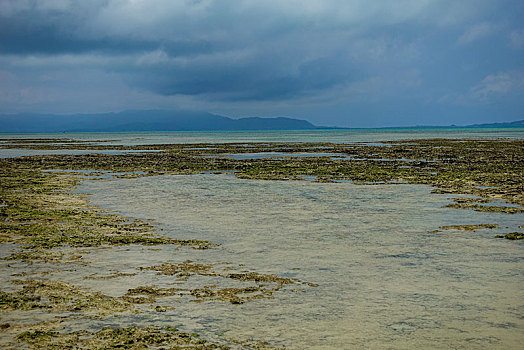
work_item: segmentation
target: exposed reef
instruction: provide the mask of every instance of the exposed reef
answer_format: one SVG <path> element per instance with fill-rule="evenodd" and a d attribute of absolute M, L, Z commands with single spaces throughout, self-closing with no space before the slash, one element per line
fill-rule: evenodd
<path fill-rule="evenodd" d="M 495 224 L 475 224 L 473 225 L 456 225 L 440 226 L 440 229 L 447 230 L 472 231 L 475 231 L 481 229 L 492 229 L 497 227 L 499 225 Z"/>
<path fill-rule="evenodd" d="M 227 279 L 242 282 L 242 287 L 221 287 L 214 285 L 206 285 L 200 288 L 187 289 L 181 288 L 176 288 L 160 289 L 153 287 L 141 287 L 129 290 L 126 296 L 142 296 L 137 299 L 132 298 L 127 300 L 145 300 L 143 298 L 147 298 L 147 300 L 153 300 L 157 297 L 179 295 L 189 295 L 193 297 L 192 301 L 201 302 L 206 300 L 215 301 L 225 301 L 234 304 L 242 304 L 248 301 L 265 298 L 273 298 L 273 294 L 281 289 L 286 285 L 303 285 L 311 287 L 317 287 L 317 284 L 312 283 L 290 278 L 280 277 L 274 274 L 264 274 L 252 271 L 243 270 L 238 272 L 231 273 L 232 266 L 220 269 L 216 266 L 199 264 L 191 261 L 187 261 L 177 264 L 165 263 L 161 265 L 139 268 L 139 270 L 144 270 L 157 271 L 158 274 L 170 276 L 179 281 L 184 280 L 193 275 L 212 277 L 219 277 L 221 281 L 227 285 Z M 296 292 L 302 289 L 292 289 Z"/>
<path fill-rule="evenodd" d="M 49 312 L 62 312 L 66 311 L 87 313 L 99 316 L 103 316 L 131 310 L 131 308 L 128 302 L 106 296 L 100 293 L 81 290 L 65 282 L 55 281 L 15 280 L 13 283 L 23 288 L 13 293 L 0 292 L 0 306 L 3 311 L 23 311 L 39 309 L 44 309 Z"/>
<path fill-rule="evenodd" d="M 398 141 L 369 145 L 365 143 L 342 144 L 322 143 L 306 143 L 290 144 L 286 143 L 214 144 L 174 144 L 129 146 L 97 144 L 70 141 L 66 144 L 40 143 L 5 142 L 0 147 L 8 148 L 55 149 L 108 150 L 152 150 L 160 152 L 117 155 L 98 154 L 34 156 L 2 159 L 3 167 L 13 167 L 48 169 L 90 170 L 121 172 L 124 177 L 148 176 L 159 174 L 192 174 L 204 172 L 228 173 L 234 172 L 236 176 L 243 178 L 283 180 L 299 180 L 306 176 L 312 176 L 319 182 L 350 181 L 354 183 L 404 183 L 427 184 L 435 187 L 437 193 L 468 194 L 480 197 L 481 202 L 455 202 L 459 204 L 473 204 L 463 208 L 500 211 L 500 209 L 479 209 L 474 203 L 483 203 L 487 199 L 502 200 L 520 206 L 517 211 L 524 205 L 523 184 L 524 141 L 503 139 L 473 140 L 430 139 Z M 230 154 L 251 154 L 256 153 L 282 153 L 290 156 L 246 159 L 231 159 Z"/>
<path fill-rule="evenodd" d="M 160 348 L 225 349 L 232 345 L 245 348 L 270 348 L 266 342 L 238 340 L 214 343 L 174 328 L 155 325 L 148 327 L 100 327 L 88 330 L 76 330 L 69 322 L 80 319 L 89 324 L 95 320 L 142 312 L 142 306 L 163 315 L 176 306 L 173 301 L 181 299 L 199 303 L 220 302 L 238 304 L 276 297 L 281 294 L 317 287 L 315 283 L 244 269 L 240 266 L 226 268 L 218 264 L 190 261 L 142 266 L 133 271 L 98 271 L 79 278 L 90 283 L 136 278 L 138 274 L 157 273 L 159 278 L 171 285 L 133 285 L 118 296 L 110 296 L 69 283 L 43 279 L 45 272 L 66 267 L 74 269 L 91 264 L 86 257 L 94 250 L 128 246 L 171 246 L 182 249 L 216 249 L 216 243 L 195 239 L 177 240 L 165 237 L 158 233 L 153 222 L 128 218 L 105 211 L 90 204 L 85 196 L 71 192 L 80 181 L 110 177 L 129 178 L 167 174 L 227 173 L 245 179 L 311 181 L 331 183 L 347 181 L 356 184 L 422 184 L 434 186 L 434 193 L 449 194 L 451 198 L 447 208 L 513 214 L 524 212 L 524 140 L 413 140 L 375 144 L 358 143 L 346 144 L 318 143 L 180 144 L 126 146 L 66 139 L 20 139 L 3 141 L 0 148 L 44 150 L 83 150 L 156 151 L 150 153 L 58 155 L 43 155 L 0 159 L 0 242 L 11 250 L 4 259 L 9 282 L 0 289 L 2 347 L 15 348 L 24 345 L 34 348 Z M 495 229 L 494 224 L 440 226 L 439 230 L 473 231 Z M 248 154 L 279 153 L 278 157 L 270 155 L 256 158 L 234 159 L 230 154 Z M 41 276 L 22 279 L 28 266 L 43 269 Z M 522 232 L 500 233 L 497 237 L 518 241 L 524 237 Z M 34 322 L 16 321 L 20 312 L 36 316 Z M 203 279 L 202 284 L 183 285 L 198 279 Z M 205 284 L 206 277 L 218 283 Z"/>
<path fill-rule="evenodd" d="M 207 341 L 199 338 L 197 334 L 193 334 L 182 332 L 173 327 L 128 327 L 126 328 L 105 328 L 97 332 L 77 331 L 67 334 L 63 334 L 53 331 L 26 331 L 17 336 L 17 340 L 28 344 L 35 349 L 111 349 L 115 348 L 130 349 L 164 348 L 167 346 L 171 349 L 199 349 L 203 350 L 212 349 L 229 349 L 229 347 L 212 344 L 206 344 Z"/>
<path fill-rule="evenodd" d="M 520 232 L 513 232 L 503 235 L 498 235 L 495 237 L 500 238 L 504 238 L 510 240 L 519 240 L 524 239 L 524 233 Z"/>

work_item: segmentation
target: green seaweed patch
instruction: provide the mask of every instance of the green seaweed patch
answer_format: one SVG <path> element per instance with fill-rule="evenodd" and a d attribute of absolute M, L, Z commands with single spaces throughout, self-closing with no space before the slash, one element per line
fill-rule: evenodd
<path fill-rule="evenodd" d="M 27 310 L 39 308 L 41 307 L 40 303 L 41 297 L 37 295 L 23 295 L 12 293 L 7 293 L 0 290 L 0 309 L 5 310 Z"/>
<path fill-rule="evenodd" d="M 186 278 L 194 274 L 205 276 L 218 276 L 234 280 L 254 282 L 258 284 L 263 283 L 275 283 L 281 286 L 287 284 L 291 284 L 297 281 L 293 279 L 281 277 L 273 274 L 263 274 L 256 272 L 250 272 L 250 271 L 235 273 L 218 272 L 214 270 L 213 265 L 196 263 L 190 260 L 187 260 L 179 264 L 165 263 L 158 265 L 147 267 L 139 267 L 138 270 L 145 270 L 156 271 L 160 274 L 174 276 L 178 278 Z M 232 269 L 230 267 L 226 269 Z"/>
<path fill-rule="evenodd" d="M 214 288 L 208 287 L 192 289 L 188 292 L 191 296 L 195 297 L 194 302 L 202 302 L 207 300 L 214 301 L 230 302 L 232 304 L 242 304 L 248 301 L 272 297 L 274 291 L 279 289 L 275 289 L 263 288 L 259 286 L 248 286 L 250 287 L 236 288 Z"/>
<path fill-rule="evenodd" d="M 15 279 L 14 284 L 22 286 L 20 290 L 11 293 L 1 292 L 0 297 L 0 308 L 5 311 L 45 309 L 51 312 L 60 312 L 67 311 L 74 312 L 91 313 L 101 317 L 119 312 L 129 311 L 132 305 L 122 300 L 104 295 L 98 292 L 91 292 L 80 289 L 70 284 L 58 281 L 16 280 Z"/>
<path fill-rule="evenodd" d="M 492 229 L 498 227 L 498 224 L 476 224 L 472 225 L 455 225 L 441 226 L 438 228 L 445 230 L 450 230 L 469 231 L 474 231 L 482 229 Z"/>
<path fill-rule="evenodd" d="M 454 202 L 459 203 L 491 203 L 495 201 L 494 199 L 482 198 L 456 198 L 455 197 Z"/>
<path fill-rule="evenodd" d="M 37 341 L 41 342 L 42 341 L 50 341 L 52 337 L 53 338 L 58 336 L 59 334 L 58 332 L 54 331 L 42 331 L 36 330 L 38 331 L 27 331 L 20 334 L 16 337 L 18 341 L 19 340 L 25 342 L 32 343 Z"/>
<path fill-rule="evenodd" d="M 512 214 L 520 213 L 524 213 L 524 208 L 509 207 L 503 206 L 491 206 L 478 204 L 458 203 L 451 203 L 443 206 L 447 208 L 466 209 L 472 209 L 478 212 L 492 212 Z"/>
<path fill-rule="evenodd" d="M 69 193 L 70 189 L 79 182 L 79 177 L 71 173 L 59 174 L 43 174 L 37 170 L 24 168 L 15 162 L 6 162 L 0 159 L 0 163 L 5 162 L 6 168 L 0 167 L 0 200 L 3 204 L 0 208 L 0 243 L 14 243 L 22 245 L 21 250 L 8 257 L 8 260 L 56 262 L 62 262 L 64 258 L 63 252 L 51 250 L 60 247 L 95 247 L 107 245 L 114 246 L 137 244 L 144 245 L 160 245 L 171 244 L 191 247 L 195 249 L 206 249 L 217 246 L 206 241 L 170 239 L 157 235 L 153 226 L 143 220 L 132 220 L 118 215 L 110 214 L 89 204 L 85 196 Z"/>
<path fill-rule="evenodd" d="M 171 239 L 170 240 L 170 244 L 175 244 L 181 246 L 187 246 L 193 248 L 191 249 L 204 250 L 212 248 L 219 246 L 216 244 L 208 242 L 210 241 L 197 240 L 193 239 L 189 240 Z"/>
<path fill-rule="evenodd" d="M 158 312 L 167 312 L 167 310 L 171 310 L 175 308 L 171 306 L 160 305 L 156 305 L 154 308 L 155 311 Z"/>
<path fill-rule="evenodd" d="M 203 264 L 195 263 L 191 260 L 187 260 L 183 262 L 178 264 L 165 263 L 158 265 L 147 267 L 138 267 L 138 270 L 143 270 L 156 271 L 160 274 L 171 276 L 181 279 L 186 279 L 190 276 L 195 274 L 205 276 L 219 276 L 219 274 L 213 270 L 213 266 L 209 264 Z"/>
<path fill-rule="evenodd" d="M 62 147 L 66 144 L 88 144 L 96 143 L 111 142 L 111 140 L 78 140 L 67 138 L 18 138 L 16 139 L 6 139 L 5 143 L 1 144 L 0 148 L 11 148 L 8 146 L 14 145 L 15 148 L 19 148 L 21 145 L 26 144 L 29 146 L 37 146 L 48 145 L 51 149 L 55 149 L 55 147 Z"/>
<path fill-rule="evenodd" d="M 495 237 L 500 238 L 504 238 L 510 240 L 519 240 L 524 239 L 524 233 L 520 232 L 513 232 L 503 235 L 498 235 Z"/>
<path fill-rule="evenodd" d="M 168 347 L 171 349 L 199 349 L 203 350 L 212 349 L 230 349 L 226 346 L 209 343 L 204 339 L 202 339 L 196 334 L 182 332 L 173 327 L 160 327 L 150 326 L 148 327 L 105 328 L 97 332 L 79 331 L 64 334 L 53 331 L 27 331 L 20 334 L 16 338 L 19 342 L 28 344 L 32 349 L 76 349 L 80 348 L 95 349 L 110 349 L 114 348 L 129 349 L 161 348 Z"/>
<path fill-rule="evenodd" d="M 218 288 L 215 286 L 205 286 L 201 288 L 186 289 L 184 288 L 157 288 L 149 286 L 145 286 L 129 289 L 125 296 L 121 297 L 126 301 L 137 304 L 150 303 L 154 303 L 158 297 L 179 296 L 189 295 L 194 298 L 190 301 L 197 302 L 211 301 L 222 302 L 229 302 L 232 304 L 242 304 L 249 301 L 265 298 L 272 298 L 274 292 L 281 288 L 269 288 L 259 285 L 251 286 L 236 288 Z"/>
<path fill-rule="evenodd" d="M 274 292 L 278 291 L 286 285 L 294 284 L 305 285 L 312 287 L 318 287 L 317 284 L 290 278 L 280 277 L 274 274 L 264 274 L 251 271 L 233 272 L 235 273 L 227 272 L 233 268 L 228 266 L 222 271 L 216 271 L 212 265 L 200 264 L 189 260 L 179 264 L 164 263 L 160 265 L 145 267 L 139 267 L 138 270 L 144 270 L 157 271 L 158 274 L 173 276 L 180 280 L 186 280 L 193 275 L 220 277 L 224 279 L 236 280 L 242 282 L 248 282 L 248 286 L 236 288 L 219 288 L 213 285 L 200 288 L 191 289 L 177 288 L 158 288 L 147 286 L 129 289 L 125 297 L 125 300 L 135 303 L 155 302 L 157 297 L 161 297 L 177 295 L 190 295 L 194 297 L 194 302 L 211 301 L 221 301 L 230 302 L 233 304 L 241 304 L 245 302 L 265 298 L 272 298 Z M 297 289 L 291 291 L 302 291 Z"/>
<path fill-rule="evenodd" d="M 226 275 L 225 277 L 232 279 L 243 281 L 249 281 L 254 282 L 258 284 L 265 283 L 275 283 L 280 286 L 287 284 L 293 284 L 295 281 L 289 278 L 280 277 L 276 275 L 272 274 L 261 274 L 257 272 L 243 272 L 241 273 L 231 273 Z"/>
<path fill-rule="evenodd" d="M 270 346 L 269 342 L 263 341 L 250 339 L 246 339 L 242 340 L 240 339 L 228 338 L 229 341 L 235 344 L 237 344 L 243 347 L 243 348 L 252 349 L 276 350 L 283 350 L 286 348 L 281 347 L 277 348 Z"/>
<path fill-rule="evenodd" d="M 135 273 L 122 273 L 118 272 L 113 274 L 104 276 L 88 276 L 84 277 L 84 279 L 89 280 L 104 280 L 117 278 L 122 277 L 127 277 L 134 276 L 137 274 Z"/>
<path fill-rule="evenodd" d="M 48 250 L 46 251 L 39 249 L 27 249 L 29 250 L 24 250 L 14 253 L 4 259 L 9 260 L 18 261 L 30 264 L 37 261 L 41 262 L 50 263 L 62 263 L 66 262 L 63 258 L 65 253 L 58 251 L 52 251 Z M 76 261 L 80 261 L 82 259 L 75 259 Z"/>
<path fill-rule="evenodd" d="M 176 294 L 184 289 L 177 288 L 158 288 L 146 286 L 141 287 L 133 288 L 128 290 L 125 296 L 121 297 L 125 300 L 134 303 L 138 304 L 149 303 L 154 303 L 157 297 L 162 297 L 178 295 Z"/>

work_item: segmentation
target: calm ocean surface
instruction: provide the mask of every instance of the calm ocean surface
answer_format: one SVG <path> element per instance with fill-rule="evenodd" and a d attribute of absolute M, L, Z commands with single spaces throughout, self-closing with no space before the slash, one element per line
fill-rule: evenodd
<path fill-rule="evenodd" d="M 220 131 L 208 132 L 204 131 L 194 132 L 169 132 L 117 133 L 71 133 L 49 134 L 0 134 L 0 140 L 8 138 L 67 138 L 90 141 L 102 140 L 112 144 L 137 145 L 150 144 L 187 143 L 217 143 L 240 142 L 325 142 L 340 143 L 363 142 L 390 141 L 409 139 L 432 138 L 489 138 L 493 137 L 514 138 L 524 138 L 524 128 L 498 129 L 465 129 L 373 129 L 351 130 L 320 130 L 286 131 L 277 130 L 267 131 Z"/>

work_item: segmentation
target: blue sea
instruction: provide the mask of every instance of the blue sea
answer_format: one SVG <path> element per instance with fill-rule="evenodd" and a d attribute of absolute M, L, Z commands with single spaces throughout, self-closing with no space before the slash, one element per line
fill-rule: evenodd
<path fill-rule="evenodd" d="M 148 132 L 126 133 L 68 133 L 46 134 L 0 134 L 0 140 L 8 138 L 66 138 L 89 141 L 111 141 L 116 144 L 134 145 L 180 143 L 227 143 L 250 142 L 324 142 L 341 143 L 364 142 L 395 141 L 409 139 L 434 138 L 524 138 L 524 128 L 468 128 L 446 129 L 408 128 L 410 129 L 332 129 L 310 130 L 280 130 L 258 131 L 197 131 L 175 132 Z"/>

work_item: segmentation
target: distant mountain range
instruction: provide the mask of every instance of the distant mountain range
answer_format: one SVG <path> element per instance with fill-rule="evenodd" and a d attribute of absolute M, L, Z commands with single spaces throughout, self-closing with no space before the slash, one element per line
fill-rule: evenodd
<path fill-rule="evenodd" d="M 519 121 L 510 122 L 498 123 L 478 124 L 474 124 L 469 126 L 469 127 L 482 128 L 523 128 L 524 126 L 524 119 Z"/>
<path fill-rule="evenodd" d="M 121 132 L 144 131 L 191 131 L 200 130 L 205 131 L 232 130 L 289 130 L 314 129 L 318 127 L 304 120 L 283 117 L 271 118 L 261 118 L 255 117 L 235 119 L 204 112 L 181 111 L 143 110 L 127 111 L 116 113 L 67 115 L 35 114 L 0 115 L 0 132 L 22 133 L 39 132 L 49 133 L 64 132 Z"/>
<path fill-rule="evenodd" d="M 292 130 L 323 129 L 327 128 L 314 125 L 307 121 L 298 119 L 284 117 L 268 118 L 253 117 L 234 119 L 205 112 L 186 111 L 178 110 L 173 111 L 157 110 L 134 110 L 115 113 L 91 114 L 60 115 L 48 114 L 22 114 L 0 115 L 0 133 L 50 133 L 73 132 L 124 132 L 147 131 L 209 131 L 232 130 Z M 407 128 L 524 128 L 524 120 L 512 122 L 502 123 L 476 124 L 465 126 L 420 126 Z"/>

